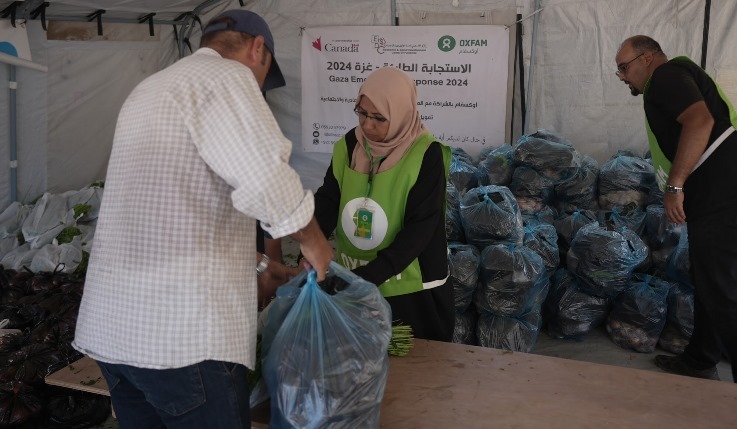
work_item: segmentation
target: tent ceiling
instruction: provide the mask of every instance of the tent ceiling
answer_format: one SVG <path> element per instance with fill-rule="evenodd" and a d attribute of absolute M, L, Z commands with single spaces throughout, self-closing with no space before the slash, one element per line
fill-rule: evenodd
<path fill-rule="evenodd" d="M 45 12 L 48 19 L 57 19 L 61 17 L 66 17 L 72 20 L 85 19 L 91 14 L 99 10 L 105 10 L 101 20 L 124 19 L 136 19 L 155 12 L 154 20 L 172 20 L 187 12 L 200 12 L 207 11 L 209 7 L 229 0 L 181 0 L 177 1 L 165 0 L 129 0 L 125 1 L 113 0 L 79 1 L 71 0 L 63 0 L 57 1 L 51 0 Z M 15 3 L 16 7 L 16 20 L 29 19 L 33 11 L 43 4 L 44 0 L 28 0 L 21 2 L 16 1 L 0 0 L 0 11 L 4 11 Z M 9 10 L 6 11 L 4 18 L 9 19 Z"/>

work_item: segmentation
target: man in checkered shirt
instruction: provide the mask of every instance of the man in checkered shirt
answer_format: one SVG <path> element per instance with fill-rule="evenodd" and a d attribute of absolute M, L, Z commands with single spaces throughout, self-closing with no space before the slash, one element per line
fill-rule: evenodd
<path fill-rule="evenodd" d="M 250 428 L 248 371 L 255 363 L 257 307 L 256 254 L 256 218 L 273 238 L 289 235 L 300 242 L 302 253 L 323 279 L 334 253 L 313 218 L 314 200 L 288 162 L 292 146 L 280 130 L 261 92 L 286 84 L 274 58 L 274 40 L 264 19 L 249 11 L 235 10 L 225 12 L 204 27 L 200 50 L 142 81 L 127 98 L 119 115 L 105 185 L 105 191 L 78 319 L 74 347 L 97 361 L 106 379 L 121 427 L 138 428 L 168 427 L 185 428 Z"/>

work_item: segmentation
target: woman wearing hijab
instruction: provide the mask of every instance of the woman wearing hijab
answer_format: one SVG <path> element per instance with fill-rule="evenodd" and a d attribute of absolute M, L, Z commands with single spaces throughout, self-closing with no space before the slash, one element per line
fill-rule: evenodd
<path fill-rule="evenodd" d="M 359 91 L 354 111 L 360 124 L 335 143 L 331 164 L 326 172 L 324 183 L 315 194 L 315 216 L 326 236 L 335 231 L 338 262 L 363 278 L 377 285 L 391 306 L 393 322 L 410 325 L 416 338 L 451 342 L 454 324 L 453 292 L 448 280 L 447 247 L 445 231 L 445 195 L 451 149 L 438 141 L 423 127 L 417 108 L 415 82 L 406 74 L 393 66 L 377 70 L 368 76 Z"/>

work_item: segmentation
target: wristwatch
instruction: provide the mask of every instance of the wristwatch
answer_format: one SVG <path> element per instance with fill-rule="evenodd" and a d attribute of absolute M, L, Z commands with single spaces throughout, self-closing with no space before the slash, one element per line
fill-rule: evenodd
<path fill-rule="evenodd" d="M 665 188 L 665 192 L 673 194 L 683 193 L 683 187 L 674 186 L 674 185 L 667 184 Z"/>
<path fill-rule="evenodd" d="M 261 254 L 262 258 L 256 268 L 257 277 L 260 277 L 263 272 L 267 269 L 270 259 L 266 254 Z"/>

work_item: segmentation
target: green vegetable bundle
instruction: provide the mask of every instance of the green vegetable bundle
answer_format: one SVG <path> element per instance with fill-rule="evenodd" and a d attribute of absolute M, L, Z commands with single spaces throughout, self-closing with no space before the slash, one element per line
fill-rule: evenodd
<path fill-rule="evenodd" d="M 388 347 L 388 354 L 392 356 L 407 356 L 413 345 L 413 339 L 412 328 L 408 325 L 404 325 L 400 323 L 400 324 L 392 326 L 392 335 Z"/>

